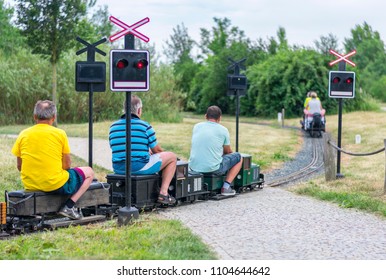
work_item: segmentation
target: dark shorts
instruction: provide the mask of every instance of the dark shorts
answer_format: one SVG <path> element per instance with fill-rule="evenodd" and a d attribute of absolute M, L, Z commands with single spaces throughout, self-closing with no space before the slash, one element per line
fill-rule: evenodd
<path fill-rule="evenodd" d="M 85 179 L 85 177 L 84 173 L 81 169 L 77 168 L 75 168 L 67 170 L 69 174 L 69 178 L 67 182 L 60 188 L 56 190 L 51 192 L 51 193 L 67 195 L 71 195 L 77 192 L 83 183 Z"/>
<path fill-rule="evenodd" d="M 241 154 L 237 152 L 233 153 L 224 155 L 222 161 L 218 170 L 213 172 L 212 173 L 216 175 L 223 175 L 230 169 L 238 163 L 241 159 Z"/>

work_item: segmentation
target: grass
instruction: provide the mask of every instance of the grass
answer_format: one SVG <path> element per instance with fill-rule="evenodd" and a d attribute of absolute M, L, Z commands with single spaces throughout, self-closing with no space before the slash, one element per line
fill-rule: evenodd
<path fill-rule="evenodd" d="M 165 220 L 154 212 L 140 214 L 140 220 L 127 227 L 118 227 L 115 220 L 97 224 L 80 227 L 72 227 L 55 231 L 17 237 L 6 241 L 0 241 L 1 259 L 27 259 L 31 260 L 44 259 L 72 259 L 76 260 L 85 259 L 94 259 L 113 260 L 122 259 L 145 260 L 209 260 L 217 259 L 216 254 L 195 235 L 178 221 Z M 283 161 L 283 156 L 277 156 L 278 154 L 294 156 L 299 147 L 297 134 L 292 131 L 283 130 L 273 126 L 259 126 L 252 123 L 257 121 L 249 118 L 250 124 L 240 124 L 240 139 L 239 150 L 245 153 L 249 153 L 267 169 L 280 165 Z M 191 132 L 194 125 L 203 119 L 202 118 L 185 118 L 182 123 L 174 124 L 152 123 L 157 133 L 157 138 L 164 149 L 176 152 L 180 158 L 185 159 L 189 158 Z M 15 139 L 1 134 L 18 134 L 25 126 L 14 126 L 10 127 L 0 127 L 0 166 L 1 171 L 0 176 L 1 182 L 0 191 L 22 189 L 23 187 L 19 178 L 19 173 L 16 168 L 16 159 L 10 152 Z M 88 124 L 66 125 L 58 125 L 66 131 L 69 137 L 88 137 Z M 94 138 L 107 139 L 108 131 L 111 122 L 102 122 L 93 124 Z M 234 146 L 235 125 L 233 117 L 224 118 L 223 124 L 228 127 L 233 136 L 232 145 Z M 96 176 L 100 181 L 105 181 L 105 176 L 109 171 L 94 165 Z M 72 155 L 73 166 L 88 165 L 85 161 Z M 270 153 L 269 149 L 273 149 L 275 156 Z M 4 201 L 4 197 L 0 197 L 0 201 Z"/>
<path fill-rule="evenodd" d="M 0 249 L 2 253 L 0 259 L 15 260 L 23 259 L 30 260 L 119 260 L 202 260 L 215 259 L 216 257 L 197 236 L 192 235 L 190 231 L 182 226 L 178 221 L 158 219 L 151 215 L 141 215 L 139 219 L 135 221 L 133 225 L 119 228 L 115 220 L 92 225 L 72 227 L 30 235 L 21 236 L 5 241 L 0 241 Z"/>

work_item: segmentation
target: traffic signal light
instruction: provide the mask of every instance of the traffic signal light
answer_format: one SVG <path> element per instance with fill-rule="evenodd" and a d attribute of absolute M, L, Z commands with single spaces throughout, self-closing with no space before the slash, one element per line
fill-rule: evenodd
<path fill-rule="evenodd" d="M 93 88 L 92 88 L 94 92 L 104 92 L 106 89 L 106 66 L 105 62 L 91 62 L 78 61 L 76 64 L 75 76 L 76 80 L 76 91 L 90 91 L 90 84 L 93 84 Z"/>
<path fill-rule="evenodd" d="M 110 89 L 113 91 L 149 91 L 149 52 L 145 50 L 110 50 Z"/>
<path fill-rule="evenodd" d="M 246 95 L 247 83 L 247 79 L 245 75 L 234 75 L 228 74 L 227 77 L 228 81 L 228 86 L 227 95 L 229 96 L 233 96 L 237 94 L 241 96 Z"/>
<path fill-rule="evenodd" d="M 228 75 L 228 89 L 233 90 L 243 90 L 247 89 L 247 79 L 245 75 Z"/>
<path fill-rule="evenodd" d="M 329 97 L 336 98 L 354 98 L 355 94 L 355 72 L 341 71 L 330 71 L 329 76 Z"/>

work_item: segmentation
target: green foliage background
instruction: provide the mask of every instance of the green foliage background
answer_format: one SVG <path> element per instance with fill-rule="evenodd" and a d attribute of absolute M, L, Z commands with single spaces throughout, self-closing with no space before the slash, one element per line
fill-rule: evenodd
<path fill-rule="evenodd" d="M 205 112 L 209 105 L 219 105 L 225 114 L 234 114 L 236 107 L 235 96 L 227 96 L 227 74 L 233 74 L 232 62 L 245 59 L 240 70 L 248 78 L 248 89 L 245 96 L 240 97 L 240 115 L 273 117 L 284 108 L 288 117 L 302 116 L 302 108 L 306 93 L 311 90 L 317 91 L 328 114 L 337 112 L 337 100 L 328 97 L 328 72 L 336 69 L 327 65 L 333 57 L 327 52 L 338 45 L 338 39 L 334 35 L 321 36 L 320 40 L 315 42 L 315 48 L 302 46 L 291 46 L 288 42 L 284 28 L 280 26 L 275 37 L 271 37 L 266 40 L 259 38 L 252 40 L 246 37 L 243 31 L 232 25 L 229 19 L 214 18 L 214 26 L 210 29 L 201 28 L 201 43 L 191 39 L 185 26 L 177 26 L 167 42 L 164 52 L 169 62 L 159 63 L 157 54 L 152 46 L 144 46 L 139 42 L 139 48 L 150 49 L 151 59 L 150 92 L 138 93 L 144 102 L 144 117 L 149 121 L 176 122 L 181 121 L 181 111 Z M 33 124 L 32 112 L 35 102 L 40 99 L 53 99 L 52 66 L 48 56 L 34 53 L 20 27 L 11 22 L 12 17 L 17 11 L 4 4 L 4 0 L 0 1 L 0 125 L 21 124 Z M 57 78 L 58 122 L 65 123 L 88 122 L 89 93 L 75 91 L 75 62 L 87 60 L 85 54 L 77 56 L 76 51 L 84 47 L 75 40 L 77 35 L 91 42 L 96 42 L 112 32 L 112 27 L 108 20 L 108 8 L 104 7 L 91 15 L 88 6 L 86 15 L 80 19 L 73 32 L 74 46 L 64 51 L 57 63 Z M 344 40 L 345 50 L 336 50 L 343 53 L 356 49 L 358 53 L 352 58 L 357 64 L 357 68 L 348 70 L 356 72 L 356 94 L 354 99 L 344 100 L 344 111 L 365 110 L 374 110 L 378 108 L 377 101 L 386 101 L 386 57 L 384 43 L 377 32 L 365 22 L 351 29 L 351 37 Z M 109 76 L 107 72 L 106 92 L 93 94 L 93 121 L 113 120 L 121 116 L 125 94 L 109 91 Z M 107 53 L 118 46 L 107 43 L 99 46 Z M 109 70 L 109 58 L 96 54 L 96 61 L 105 61 Z"/>

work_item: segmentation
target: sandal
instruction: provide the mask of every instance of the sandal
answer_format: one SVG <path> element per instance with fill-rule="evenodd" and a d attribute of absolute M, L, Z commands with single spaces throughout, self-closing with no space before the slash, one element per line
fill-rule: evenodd
<path fill-rule="evenodd" d="M 171 197 L 168 193 L 168 195 L 165 195 L 159 194 L 157 202 L 162 204 L 173 205 L 176 203 L 176 199 L 172 196 Z"/>

